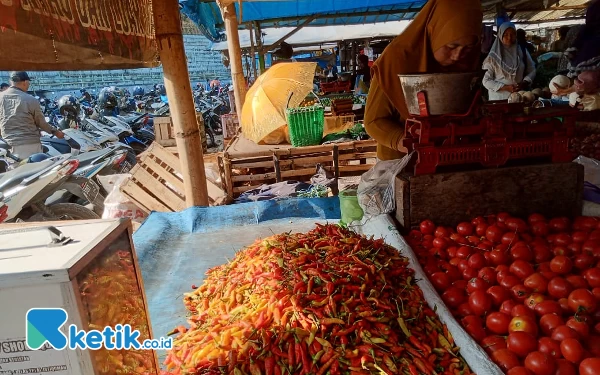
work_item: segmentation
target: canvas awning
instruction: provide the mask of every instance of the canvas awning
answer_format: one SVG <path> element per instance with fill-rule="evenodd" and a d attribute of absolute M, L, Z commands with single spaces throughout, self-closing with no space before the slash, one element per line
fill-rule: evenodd
<path fill-rule="evenodd" d="M 86 0 L 66 0 L 54 1 L 32 0 L 0 0 L 0 70 L 93 70 L 155 67 L 159 65 L 158 55 L 155 40 L 151 0 L 108 0 L 93 2 Z"/>

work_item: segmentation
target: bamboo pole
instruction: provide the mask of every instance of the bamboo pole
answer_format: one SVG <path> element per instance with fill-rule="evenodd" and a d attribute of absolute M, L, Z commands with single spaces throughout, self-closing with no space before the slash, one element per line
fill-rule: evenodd
<path fill-rule="evenodd" d="M 209 203 L 201 140 L 192 93 L 184 47 L 178 0 L 160 0 L 153 3 L 156 39 L 161 61 L 163 66 L 164 82 L 169 102 L 170 110 L 176 135 L 176 142 L 183 176 L 184 188 L 187 206 L 208 206 Z"/>
<path fill-rule="evenodd" d="M 249 29 L 250 37 L 251 48 L 250 53 L 252 61 L 252 68 L 254 80 L 255 82 L 258 76 L 257 74 L 256 57 L 255 51 L 254 32 L 254 28 L 252 22 L 248 23 L 246 27 Z"/>
<path fill-rule="evenodd" d="M 265 68 L 265 58 L 263 50 L 262 35 L 262 30 L 260 24 L 261 23 L 256 22 L 256 44 L 258 48 L 259 68 L 260 74 L 264 73 L 266 69 Z"/>
<path fill-rule="evenodd" d="M 247 89 L 243 72 L 241 52 L 238 29 L 238 22 L 236 14 L 235 4 L 233 3 L 224 6 L 217 0 L 217 4 L 220 6 L 222 13 L 225 26 L 230 62 L 232 81 L 234 90 L 237 112 L 241 115 Z"/>

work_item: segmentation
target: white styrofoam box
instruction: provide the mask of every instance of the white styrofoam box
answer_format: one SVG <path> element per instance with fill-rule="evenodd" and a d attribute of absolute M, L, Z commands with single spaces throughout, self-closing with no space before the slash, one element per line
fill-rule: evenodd
<path fill-rule="evenodd" d="M 429 280 L 419 263 L 416 255 L 397 230 L 393 221 L 389 215 L 381 215 L 367 219 L 364 225 L 352 228 L 365 235 L 383 239 L 389 245 L 397 249 L 404 256 L 409 259 L 409 267 L 415 271 L 415 277 L 420 280 L 416 283 L 420 287 L 427 302 L 430 307 L 435 310 L 439 317 L 441 322 L 445 324 L 452 335 L 456 344 L 460 347 L 460 352 L 472 371 L 477 374 L 496 375 L 503 375 L 502 370 L 494 363 L 491 360 L 486 353 L 470 336 L 453 316 Z"/>
<path fill-rule="evenodd" d="M 126 351 L 88 350 L 56 350 L 47 344 L 40 350 L 31 350 L 26 344 L 26 314 L 32 308 L 61 308 L 68 312 L 67 322 L 61 327 L 66 336 L 69 326 L 73 323 L 81 330 L 88 331 L 94 327 L 114 326 L 118 324 L 131 324 L 133 329 L 143 331 L 142 339 L 151 338 L 151 329 L 139 266 L 131 240 L 131 226 L 129 220 L 93 220 L 85 223 L 69 222 L 53 227 L 59 231 L 52 236 L 47 225 L 17 227 L 13 225 L 0 226 L 0 374 L 25 373 L 64 375 L 106 375 L 115 373 L 116 363 L 109 368 L 107 355 L 119 356 L 124 361 L 131 352 Z M 144 359 L 149 374 L 158 374 L 158 363 L 154 351 L 144 351 L 141 355 Z M 70 238 L 69 242 L 60 243 L 60 238 Z M 119 286 L 127 289 L 119 293 Z M 56 241 L 50 246 L 53 237 Z"/>

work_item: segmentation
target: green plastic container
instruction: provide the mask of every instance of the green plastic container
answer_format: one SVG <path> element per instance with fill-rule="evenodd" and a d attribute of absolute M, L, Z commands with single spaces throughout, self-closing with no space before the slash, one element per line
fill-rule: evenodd
<path fill-rule="evenodd" d="M 323 137 L 324 127 L 324 108 L 321 106 L 310 106 L 312 107 L 288 108 L 286 112 L 291 144 L 295 147 L 310 146 L 320 144 Z"/>
<path fill-rule="evenodd" d="M 354 221 L 359 221 L 363 218 L 364 213 L 358 202 L 357 189 L 347 189 L 340 192 L 338 196 L 340 203 L 341 219 L 340 224 L 344 226 Z"/>

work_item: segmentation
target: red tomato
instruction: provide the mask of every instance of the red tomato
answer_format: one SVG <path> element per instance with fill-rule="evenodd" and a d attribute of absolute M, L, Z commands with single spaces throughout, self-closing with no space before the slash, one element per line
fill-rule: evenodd
<path fill-rule="evenodd" d="M 590 230 L 596 228 L 598 222 L 597 218 L 581 216 L 574 219 L 573 228 L 576 230 Z"/>
<path fill-rule="evenodd" d="M 511 316 L 514 317 L 520 317 L 525 316 L 530 318 L 534 320 L 537 318 L 534 312 L 523 304 L 521 304 L 517 303 L 513 308 L 511 311 Z"/>
<path fill-rule="evenodd" d="M 545 296 L 543 294 L 537 293 L 532 293 L 525 298 L 524 305 L 533 310 L 535 310 L 535 307 L 540 303 L 545 300 Z"/>
<path fill-rule="evenodd" d="M 486 292 L 492 298 L 492 302 L 494 306 L 499 306 L 512 297 L 511 293 L 505 288 L 501 286 L 497 285 L 496 286 L 492 286 L 487 289 Z M 508 313 L 510 316 L 510 311 Z"/>
<path fill-rule="evenodd" d="M 589 313 L 593 313 L 596 309 L 597 303 L 592 292 L 587 289 L 577 289 L 569 294 L 568 300 L 568 304 L 571 310 L 576 313 L 586 312 Z"/>
<path fill-rule="evenodd" d="M 461 259 L 467 259 L 472 253 L 472 251 L 470 247 L 464 246 L 460 246 L 462 247 L 459 247 L 456 253 L 456 257 L 457 257 Z"/>
<path fill-rule="evenodd" d="M 578 338 L 578 335 L 576 331 L 569 327 L 565 325 L 563 325 L 554 329 L 551 336 L 552 339 L 560 342 L 568 338 Z"/>
<path fill-rule="evenodd" d="M 567 257 L 563 255 L 558 255 L 553 258 L 550 263 L 550 268 L 552 272 L 555 272 L 559 274 L 566 274 L 570 272 L 573 266 L 572 261 Z"/>
<path fill-rule="evenodd" d="M 473 315 L 473 312 L 470 306 L 467 302 L 463 303 L 456 309 L 456 315 L 458 315 L 460 317 L 464 317 L 469 315 Z"/>
<path fill-rule="evenodd" d="M 546 237 L 549 233 L 549 229 L 550 231 L 548 224 L 544 222 L 536 222 L 531 225 L 531 231 L 535 236 L 542 237 Z"/>
<path fill-rule="evenodd" d="M 500 335 L 506 335 L 508 332 L 508 327 L 512 319 L 512 317 L 503 313 L 499 312 L 493 312 L 488 315 L 486 319 L 486 326 L 490 332 Z"/>
<path fill-rule="evenodd" d="M 499 283 L 505 276 L 506 276 L 510 274 L 509 266 L 504 264 L 502 265 L 500 265 L 496 266 L 495 271 L 496 269 L 497 274 L 496 278 Z"/>
<path fill-rule="evenodd" d="M 514 317 L 511 321 L 509 325 L 509 333 L 518 332 L 525 332 L 529 333 L 535 337 L 536 337 L 538 333 L 538 329 L 537 322 L 533 319 L 527 316 L 517 316 L 519 317 Z"/>
<path fill-rule="evenodd" d="M 594 257 L 592 255 L 585 253 L 581 253 L 583 254 L 578 254 L 574 259 L 574 267 L 577 269 L 581 271 L 588 270 L 593 265 L 594 261 Z M 598 276 L 598 281 L 600 284 L 600 276 Z M 587 277 L 586 280 L 589 284 L 590 283 L 590 279 L 589 281 Z M 585 271 L 583 274 L 585 278 Z"/>
<path fill-rule="evenodd" d="M 518 358 L 514 353 L 507 349 L 500 349 L 494 352 L 493 351 L 491 358 L 503 371 L 507 372 L 511 369 L 520 365 L 520 362 Z"/>
<path fill-rule="evenodd" d="M 486 219 L 482 216 L 475 217 L 477 218 L 472 219 L 471 224 L 475 225 L 475 226 L 480 223 L 487 223 Z"/>
<path fill-rule="evenodd" d="M 556 361 L 557 369 L 555 375 L 577 375 L 577 368 L 571 363 L 564 359 L 557 359 Z"/>
<path fill-rule="evenodd" d="M 518 301 L 524 302 L 525 300 L 530 294 L 526 287 L 525 286 L 521 284 L 517 284 L 511 288 L 511 292 L 512 292 L 514 298 Z"/>
<path fill-rule="evenodd" d="M 435 230 L 435 224 L 430 220 L 426 220 L 420 223 L 420 229 L 421 233 L 426 234 L 433 234 Z"/>
<path fill-rule="evenodd" d="M 490 285 L 495 285 L 497 282 L 496 278 L 497 272 L 491 267 L 484 267 L 479 271 L 478 276 L 480 278 L 487 282 Z M 489 254 L 489 251 L 488 253 L 485 254 Z"/>
<path fill-rule="evenodd" d="M 517 302 L 512 300 L 513 299 L 509 299 L 502 302 L 502 303 L 500 307 L 499 312 L 501 312 L 505 314 L 513 316 L 512 313 L 512 309 L 519 304 Z"/>
<path fill-rule="evenodd" d="M 531 371 L 536 375 L 554 375 L 556 368 L 556 364 L 555 359 L 547 354 L 538 351 L 534 351 L 536 352 L 529 353 L 525 359 L 525 367 Z"/>
<path fill-rule="evenodd" d="M 574 231 L 571 237 L 572 241 L 576 243 L 581 243 L 585 242 L 588 238 L 588 234 L 586 232 L 582 231 L 576 231 L 575 233 Z"/>
<path fill-rule="evenodd" d="M 587 358 L 582 361 L 579 366 L 579 375 L 596 375 L 600 373 L 600 358 L 596 357 L 594 358 Z"/>
<path fill-rule="evenodd" d="M 517 245 L 517 246 L 512 247 L 510 252 L 512 260 L 520 260 L 524 261 L 529 262 L 533 261 L 534 257 L 534 255 L 533 251 L 526 246 Z"/>
<path fill-rule="evenodd" d="M 517 366 L 510 369 L 507 373 L 507 375 L 533 375 L 533 373 L 529 370 L 526 368 L 521 366 Z"/>
<path fill-rule="evenodd" d="M 462 275 L 463 279 L 468 280 L 469 280 L 476 277 L 478 272 L 477 271 L 477 270 L 467 266 L 467 267 L 463 269 Z"/>
<path fill-rule="evenodd" d="M 534 247 L 533 245 L 534 261 L 537 263 L 541 263 L 550 261 L 552 259 L 553 255 L 548 246 L 544 245 L 535 245 Z"/>
<path fill-rule="evenodd" d="M 543 215 L 535 213 L 528 216 L 528 222 L 531 226 L 532 223 L 541 222 L 545 222 L 546 220 L 546 219 Z"/>
<path fill-rule="evenodd" d="M 527 231 L 528 227 L 524 220 L 517 218 L 507 218 L 505 222 L 506 226 L 511 232 L 515 232 L 522 233 Z"/>
<path fill-rule="evenodd" d="M 467 285 L 467 281 L 462 279 L 458 280 L 455 280 L 452 284 L 452 286 L 457 288 L 463 291 L 466 289 Z"/>
<path fill-rule="evenodd" d="M 560 343 L 548 337 L 543 337 L 538 340 L 538 351 L 545 353 L 556 359 L 562 358 L 562 354 L 560 348 Z"/>
<path fill-rule="evenodd" d="M 454 286 L 452 286 L 445 291 L 442 295 L 443 301 L 451 308 L 456 308 L 462 303 L 466 302 L 467 298 L 464 289 L 460 289 Z"/>
<path fill-rule="evenodd" d="M 454 258 L 456 257 L 456 253 L 458 249 L 459 248 L 455 246 L 451 246 L 446 249 L 446 253 L 447 252 L 449 258 Z"/>
<path fill-rule="evenodd" d="M 583 276 L 585 279 L 587 283 L 591 288 L 595 288 L 600 287 L 600 268 L 596 267 L 592 268 L 589 268 L 583 272 Z M 586 256 L 585 254 L 581 254 L 577 257 L 581 257 Z"/>
<path fill-rule="evenodd" d="M 600 336 L 589 336 L 585 341 L 585 345 L 586 347 L 592 355 L 596 357 L 600 357 Z"/>
<path fill-rule="evenodd" d="M 573 241 L 570 235 L 565 233 L 558 233 L 554 239 L 554 243 L 558 245 L 565 246 L 565 247 L 571 243 Z"/>
<path fill-rule="evenodd" d="M 503 233 L 504 235 L 504 230 L 499 227 L 495 225 L 491 225 L 486 229 L 485 236 L 487 239 L 493 243 L 500 243 Z"/>
<path fill-rule="evenodd" d="M 434 287 L 439 291 L 444 291 L 448 288 L 450 287 L 450 279 L 446 273 L 442 272 L 435 272 L 430 276 L 430 280 Z"/>
<path fill-rule="evenodd" d="M 491 297 L 482 290 L 477 290 L 469 295 L 468 300 L 470 306 L 475 315 L 484 315 L 491 310 L 492 306 L 492 301 Z"/>
<path fill-rule="evenodd" d="M 571 317 L 566 323 L 566 325 L 576 331 L 581 338 L 586 338 L 589 336 L 590 330 L 590 326 L 584 321 L 583 320 L 576 317 Z"/>
<path fill-rule="evenodd" d="M 600 287 L 597 287 L 592 289 L 592 292 L 598 301 L 600 301 Z"/>
<path fill-rule="evenodd" d="M 514 286 L 519 284 L 520 283 L 520 279 L 516 276 L 512 275 L 508 275 L 501 279 L 499 284 L 504 287 L 508 289 L 510 289 Z"/>
<path fill-rule="evenodd" d="M 454 266 L 450 264 L 449 264 L 443 268 L 448 276 L 451 282 L 461 279 L 461 274 L 457 267 Z"/>
<path fill-rule="evenodd" d="M 473 224 L 472 224 L 468 222 L 462 222 L 457 225 L 457 233 L 463 236 L 469 236 L 473 234 L 474 228 Z"/>
<path fill-rule="evenodd" d="M 449 245 L 449 243 L 447 239 L 443 237 L 437 237 L 433 239 L 432 245 L 436 248 L 442 250 L 446 249 Z"/>
<path fill-rule="evenodd" d="M 548 280 L 539 273 L 534 273 L 529 276 L 525 279 L 523 284 L 530 290 L 534 292 L 541 293 L 546 293 L 548 285 Z"/>
<path fill-rule="evenodd" d="M 564 320 L 558 315 L 553 313 L 551 314 L 546 314 L 541 317 L 539 321 L 539 325 L 542 331 L 545 335 L 550 336 L 555 328 L 565 324 Z"/>
<path fill-rule="evenodd" d="M 571 244 L 567 245 L 567 250 L 572 254 L 580 254 L 582 250 L 580 249 L 582 248 L 581 243 L 572 242 Z"/>
<path fill-rule="evenodd" d="M 572 285 L 565 280 L 564 278 L 560 277 L 554 277 L 549 281 L 548 286 L 548 294 L 554 298 L 559 299 L 568 297 L 573 289 Z"/>
<path fill-rule="evenodd" d="M 535 272 L 535 271 L 532 265 L 527 261 L 519 259 L 520 260 L 515 260 L 510 266 L 510 272 L 516 276 L 523 280 Z"/>
<path fill-rule="evenodd" d="M 486 235 L 487 227 L 488 229 L 488 224 L 484 223 L 478 223 L 477 225 L 476 223 L 475 231 L 476 235 L 482 237 Z"/>
<path fill-rule="evenodd" d="M 494 335 L 496 336 L 489 336 L 484 338 L 481 343 L 482 348 L 490 355 L 494 352 L 501 349 L 506 349 L 507 345 L 506 344 L 506 340 L 502 336 L 498 336 Z"/>
<path fill-rule="evenodd" d="M 466 289 L 468 294 L 470 294 L 477 290 L 486 290 L 490 286 L 485 281 L 477 277 L 470 279 L 467 283 L 467 287 Z"/>
<path fill-rule="evenodd" d="M 561 218 L 554 218 L 549 221 L 549 225 L 551 230 L 555 232 L 564 232 L 569 229 L 570 225 L 570 222 L 568 218 L 564 217 L 559 217 Z"/>
<path fill-rule="evenodd" d="M 492 264 L 497 266 L 501 265 L 505 265 L 509 263 L 510 262 L 510 258 L 509 254 L 505 251 L 503 250 L 495 249 L 490 252 L 489 258 L 492 263 Z"/>
<path fill-rule="evenodd" d="M 578 339 L 568 338 L 560 343 L 561 352 L 564 358 L 573 363 L 577 364 L 583 360 L 584 356 L 584 349 Z"/>
<path fill-rule="evenodd" d="M 519 331 L 517 332 L 513 332 L 508 335 L 507 342 L 507 348 L 513 352 L 519 357 L 524 358 L 530 353 L 538 349 L 538 342 L 536 338 L 532 335 L 528 333 Z"/>
<path fill-rule="evenodd" d="M 499 223 L 505 223 L 507 219 L 509 219 L 511 218 L 510 214 L 505 212 L 500 212 L 502 213 L 498 213 L 495 217 L 496 222 Z"/>
<path fill-rule="evenodd" d="M 501 241 L 501 243 L 505 245 L 511 245 L 515 243 L 519 240 L 519 235 L 513 232 L 507 232 L 502 236 Z"/>
<path fill-rule="evenodd" d="M 438 226 L 435 230 L 434 235 L 436 237 L 449 237 L 452 233 L 452 231 L 448 228 L 442 226 Z"/>
<path fill-rule="evenodd" d="M 483 326 L 483 320 L 478 316 L 474 315 L 470 315 L 461 319 L 462 326 L 477 342 L 481 342 L 487 335 L 485 330 Z"/>
<path fill-rule="evenodd" d="M 539 315 L 537 316 L 542 316 L 548 314 L 555 314 L 559 315 L 563 312 L 559 302 L 552 300 L 544 300 L 535 306 L 535 312 Z"/>
<path fill-rule="evenodd" d="M 582 244 L 582 249 L 581 247 L 582 252 L 588 253 L 592 255 L 597 256 L 600 251 L 600 238 L 593 239 L 591 234 L 590 238 Z M 598 236 L 600 237 L 600 231 L 598 231 Z"/>
<path fill-rule="evenodd" d="M 597 228 L 591 232 L 588 239 L 591 240 L 600 240 L 600 228 Z"/>
<path fill-rule="evenodd" d="M 574 289 L 587 289 L 589 286 L 586 280 L 583 276 L 577 275 L 567 275 L 566 280 L 572 285 Z"/>
<path fill-rule="evenodd" d="M 486 266 L 486 260 L 482 253 L 476 253 L 471 255 L 468 259 L 469 266 L 477 271 Z"/>
<path fill-rule="evenodd" d="M 474 236 L 467 236 L 466 238 L 469 244 L 476 246 L 481 242 L 480 237 Z"/>
<path fill-rule="evenodd" d="M 466 269 L 470 266 L 468 266 L 468 261 L 464 259 L 461 259 L 458 263 L 457 267 L 458 269 L 461 273 Z"/>
<path fill-rule="evenodd" d="M 571 313 L 570 308 L 568 304 L 568 298 L 560 298 L 558 301 L 563 311 L 563 314 L 569 314 Z"/>

